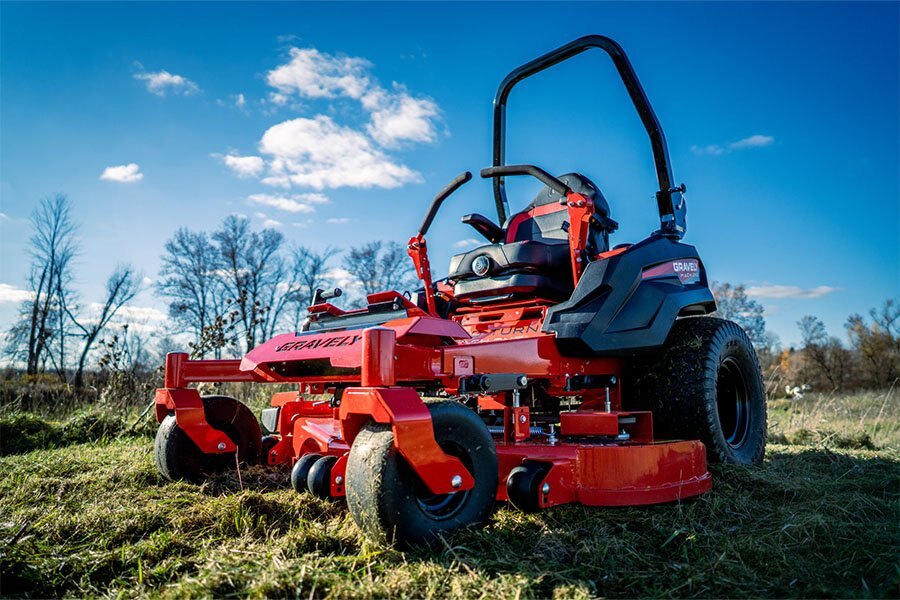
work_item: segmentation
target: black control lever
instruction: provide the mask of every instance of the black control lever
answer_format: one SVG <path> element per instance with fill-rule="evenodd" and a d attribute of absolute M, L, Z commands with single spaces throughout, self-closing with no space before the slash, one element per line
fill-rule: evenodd
<path fill-rule="evenodd" d="M 442 203 L 460 187 L 472 179 L 472 172 L 466 171 L 452 180 L 447 186 L 436 195 L 419 229 L 418 233 L 424 236 L 427 232 Z"/>

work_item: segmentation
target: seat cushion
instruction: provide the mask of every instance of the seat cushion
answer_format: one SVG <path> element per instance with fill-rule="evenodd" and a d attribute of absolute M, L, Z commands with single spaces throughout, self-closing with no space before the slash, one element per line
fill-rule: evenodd
<path fill-rule="evenodd" d="M 533 241 L 523 241 L 506 244 L 493 244 L 480 247 L 466 253 L 454 256 L 451 260 L 449 278 L 455 282 L 454 296 L 459 299 L 467 299 L 491 296 L 527 294 L 551 299 L 564 298 L 571 294 L 573 287 L 569 258 L 568 242 L 550 244 Z M 488 260 L 487 271 L 477 275 L 474 269 L 474 263 L 480 256 Z"/>
<path fill-rule="evenodd" d="M 474 277 L 488 277 L 501 272 L 512 271 L 526 271 L 546 273 L 550 275 L 561 265 L 567 265 L 569 261 L 569 248 L 567 242 L 550 244 L 534 241 L 524 241 L 506 244 L 494 244 L 482 246 L 465 253 L 451 257 L 448 278 L 455 279 Z M 487 272 L 477 276 L 473 268 L 474 260 L 484 255 L 490 262 Z"/>
<path fill-rule="evenodd" d="M 491 297 L 504 296 L 525 296 L 541 298 L 552 300 L 562 300 L 567 298 L 571 295 L 573 288 L 572 284 L 534 273 L 524 273 L 520 272 L 497 275 L 492 277 L 465 279 L 457 281 L 454 290 L 454 296 L 460 300 L 468 300 Z"/>

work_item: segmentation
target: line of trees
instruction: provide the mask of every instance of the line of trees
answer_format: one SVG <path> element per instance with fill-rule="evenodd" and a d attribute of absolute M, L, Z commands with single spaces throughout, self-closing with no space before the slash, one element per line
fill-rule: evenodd
<path fill-rule="evenodd" d="M 363 304 L 366 295 L 388 289 L 407 290 L 418 284 L 405 248 L 394 242 L 375 241 L 349 248 L 345 253 L 331 246 L 320 251 L 287 243 L 281 233 L 272 229 L 254 230 L 247 218 L 231 214 L 213 232 L 178 229 L 165 245 L 155 293 L 167 302 L 170 322 L 153 336 L 158 357 L 183 346 L 185 333 L 194 357 L 238 356 L 280 332 L 299 329 L 316 290 L 341 286 L 346 294 L 337 301 L 349 307 Z M 128 264 L 118 265 L 107 279 L 102 301 L 83 305 L 75 291 L 73 262 L 79 251 L 77 231 L 67 196 L 59 194 L 42 200 L 32 216 L 28 294 L 6 338 L 6 350 L 13 362 L 23 364 L 28 375 L 51 373 L 79 387 L 84 385 L 85 373 L 98 354 L 100 366 L 130 362 L 132 370 L 151 362 L 147 344 L 137 327 L 128 332 L 128 323 L 111 331 L 126 306 L 141 289 L 141 276 Z M 763 306 L 747 294 L 743 285 L 712 283 L 720 317 L 735 321 L 747 331 L 773 388 L 807 385 L 820 392 L 892 386 L 900 377 L 900 301 L 889 300 L 866 316 L 850 315 L 845 326 L 849 344 L 828 333 L 822 320 L 807 315 L 797 323 L 801 334 L 801 347 L 782 349 L 776 335 L 766 330 Z"/>
<path fill-rule="evenodd" d="M 717 316 L 735 321 L 742 326 L 756 349 L 763 371 L 771 383 L 772 392 L 781 393 L 786 389 L 806 386 L 810 389 L 824 392 L 887 388 L 895 384 L 900 376 L 900 301 L 887 299 L 881 307 L 872 309 L 867 317 L 857 314 L 849 316 L 845 324 L 848 343 L 829 333 L 820 318 L 810 315 L 805 316 L 797 322 L 801 337 L 800 347 L 782 348 L 776 335 L 766 330 L 763 306 L 747 294 L 744 286 L 713 282 L 712 287 L 717 303 Z"/>
<path fill-rule="evenodd" d="M 42 200 L 32 215 L 33 234 L 30 243 L 31 262 L 28 280 L 28 297 L 20 306 L 18 318 L 7 335 L 7 352 L 13 360 L 24 364 L 28 375 L 51 372 L 79 387 L 84 384 L 84 375 L 92 351 L 120 309 L 130 302 L 139 291 L 141 278 L 129 264 L 118 265 L 107 279 L 104 300 L 87 308 L 81 305 L 73 287 L 73 261 L 79 250 L 76 225 L 72 219 L 70 203 L 65 195 L 58 194 Z"/>
<path fill-rule="evenodd" d="M 867 317 L 857 314 L 849 316 L 844 326 L 850 343 L 846 344 L 839 338 L 829 334 L 824 324 L 818 317 L 806 315 L 798 323 L 802 340 L 800 348 L 784 349 L 779 358 L 778 368 L 789 385 L 807 384 L 817 391 L 843 391 L 859 389 L 878 389 L 894 386 L 900 377 L 900 303 L 893 299 L 888 299 L 878 308 L 873 308 Z"/>

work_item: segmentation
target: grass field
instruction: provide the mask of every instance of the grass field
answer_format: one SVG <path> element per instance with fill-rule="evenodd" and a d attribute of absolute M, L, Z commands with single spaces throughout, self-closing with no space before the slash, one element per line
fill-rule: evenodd
<path fill-rule="evenodd" d="M 565 506 L 528 516 L 500 506 L 490 527 L 456 534 L 437 552 L 402 553 L 376 547 L 361 537 L 343 506 L 292 492 L 284 472 L 253 468 L 242 471 L 243 489 L 235 475 L 224 475 L 200 487 L 163 481 L 154 468 L 149 428 L 128 432 L 134 417 L 123 419 L 86 412 L 61 423 L 19 413 L 0 418 L 0 563 L 2 596 L 165 596 L 388 597 L 687 597 L 897 597 L 900 536 L 900 409 L 894 394 L 876 393 L 845 396 L 811 396 L 801 401 L 770 402 L 770 445 L 765 464 L 755 468 L 713 467 L 714 491 L 689 503 L 634 509 L 608 509 Z"/>

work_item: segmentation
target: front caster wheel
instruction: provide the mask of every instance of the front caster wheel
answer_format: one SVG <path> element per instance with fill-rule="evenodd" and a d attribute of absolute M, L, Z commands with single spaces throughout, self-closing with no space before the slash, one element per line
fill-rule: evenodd
<path fill-rule="evenodd" d="M 368 424 L 355 438 L 348 457 L 346 491 L 349 510 L 357 526 L 369 537 L 380 543 L 405 548 L 432 543 L 439 535 L 470 526 L 481 526 L 489 520 L 497 490 L 498 464 L 496 449 L 487 428 L 474 412 L 453 401 L 429 403 L 436 442 L 445 452 L 459 458 L 476 481 L 473 489 L 447 494 L 432 494 L 395 448 L 390 425 Z"/>
<path fill-rule="evenodd" d="M 322 456 L 319 454 L 312 453 L 301 456 L 294 465 L 291 472 L 291 485 L 296 492 L 301 493 L 307 491 L 307 478 L 313 464 Z"/>
<path fill-rule="evenodd" d="M 222 472 L 235 466 L 235 454 L 204 454 L 178 425 L 174 414 L 169 414 L 162 420 L 155 439 L 155 461 L 160 474 L 168 480 L 184 480 L 194 483 L 201 483 L 207 476 Z M 258 422 L 250 409 L 235 399 L 224 396 L 203 396 L 202 401 L 207 422 L 213 428 L 223 432 L 236 444 L 239 462 L 255 463 L 261 454 L 262 436 Z"/>
<path fill-rule="evenodd" d="M 322 499 L 332 499 L 331 492 L 331 478 L 332 468 L 338 459 L 334 456 L 322 456 L 313 462 L 309 469 L 306 480 L 307 488 L 310 493 L 316 497 Z"/>
<path fill-rule="evenodd" d="M 506 486 L 508 500 L 514 507 L 524 512 L 537 512 L 540 508 L 539 498 L 542 493 L 542 483 L 548 470 L 545 466 L 538 463 L 527 462 L 512 469 L 507 477 Z"/>

